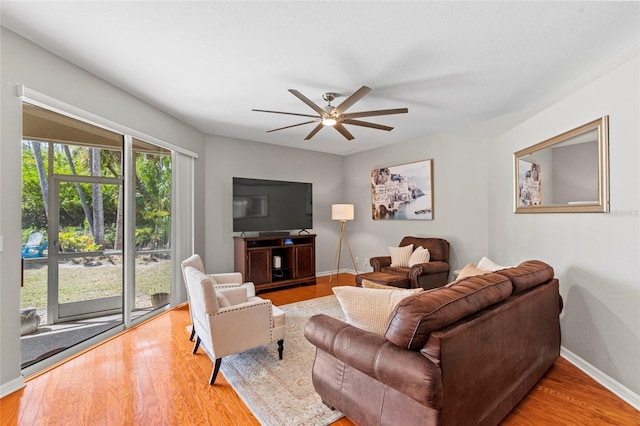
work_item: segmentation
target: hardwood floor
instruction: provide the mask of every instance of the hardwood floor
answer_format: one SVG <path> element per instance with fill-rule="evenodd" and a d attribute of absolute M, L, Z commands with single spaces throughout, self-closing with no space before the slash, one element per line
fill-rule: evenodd
<path fill-rule="evenodd" d="M 102 425 L 255 425 L 259 423 L 221 374 L 214 386 L 207 385 L 212 363 L 206 355 L 191 355 L 192 344 L 185 329 L 189 322 L 188 308 L 183 306 L 163 314 L 42 373 L 26 379 L 26 387 L 0 400 L 0 417 L 3 425 L 68 425 L 73 424 Z M 607 390 L 567 361 L 561 358 L 527 396 L 505 420 L 503 425 L 640 425 L 640 413 Z M 331 287 L 338 285 L 354 285 L 354 276 L 342 273 L 329 284 L 329 277 L 318 277 L 318 285 L 297 287 L 260 294 L 280 305 L 332 294 Z M 339 426 L 354 425 L 344 418 L 333 424 Z"/>

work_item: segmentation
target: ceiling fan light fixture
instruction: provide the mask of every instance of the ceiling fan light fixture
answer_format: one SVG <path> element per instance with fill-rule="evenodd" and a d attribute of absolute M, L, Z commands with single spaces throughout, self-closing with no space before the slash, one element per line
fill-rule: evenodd
<path fill-rule="evenodd" d="M 334 126 L 337 124 L 337 120 L 335 118 L 328 116 L 330 117 L 324 117 L 322 120 L 322 124 L 325 126 Z"/>

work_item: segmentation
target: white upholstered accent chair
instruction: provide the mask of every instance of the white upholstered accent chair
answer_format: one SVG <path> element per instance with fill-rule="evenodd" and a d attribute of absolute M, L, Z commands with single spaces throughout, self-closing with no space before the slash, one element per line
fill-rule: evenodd
<path fill-rule="evenodd" d="M 224 289 L 228 288 L 241 287 L 245 289 L 248 297 L 256 297 L 255 287 L 252 282 L 243 282 L 242 274 L 238 272 L 207 274 L 203 263 L 199 254 L 195 254 L 181 262 L 184 281 L 186 287 L 186 277 L 184 273 L 186 267 L 190 266 L 196 269 L 212 278 L 214 285 L 216 289 Z M 193 340 L 196 331 L 192 328 L 190 340 Z M 193 324 L 193 316 L 190 309 L 191 320 Z M 189 292 L 187 291 L 188 302 L 190 302 Z"/>
<path fill-rule="evenodd" d="M 279 357 L 282 360 L 285 325 L 285 313 L 269 301 L 258 297 L 247 297 L 246 290 L 240 287 L 221 289 L 216 289 L 210 276 L 188 265 L 184 270 L 189 298 L 196 341 L 193 351 L 194 355 L 201 345 L 209 357 L 215 362 L 209 382 L 212 386 L 216 379 L 223 357 L 277 341 Z"/>

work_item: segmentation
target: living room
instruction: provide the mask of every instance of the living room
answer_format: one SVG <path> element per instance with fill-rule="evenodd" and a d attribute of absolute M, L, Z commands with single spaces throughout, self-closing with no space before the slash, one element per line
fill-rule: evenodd
<path fill-rule="evenodd" d="M 195 251 L 203 254 L 205 265 L 214 272 L 233 269 L 233 240 L 231 206 L 231 179 L 236 176 L 309 182 L 314 184 L 314 232 L 317 236 L 317 274 L 328 274 L 332 269 L 339 228 L 331 218 L 331 204 L 354 203 L 355 219 L 347 224 L 351 248 L 360 261 L 358 269 L 366 270 L 364 259 L 384 253 L 404 235 L 434 236 L 447 239 L 451 245 L 450 262 L 453 270 L 486 256 L 508 266 L 529 259 L 541 259 L 554 267 L 565 306 L 561 319 L 563 355 L 635 407 L 640 407 L 640 289 L 639 285 L 640 231 L 639 225 L 640 195 L 638 168 L 640 131 L 637 120 L 640 115 L 639 58 L 640 39 L 630 40 L 624 48 L 601 57 L 603 61 L 563 88 L 562 95 L 540 108 L 491 116 L 481 121 L 429 134 L 401 143 L 343 156 L 204 133 L 3 27 L 2 32 L 2 105 L 0 186 L 3 200 L 0 213 L 4 250 L 0 255 L 0 344 L 0 383 L 3 395 L 20 381 L 17 323 L 14 306 L 18 306 L 20 273 L 18 251 L 6 248 L 19 245 L 20 206 L 20 173 L 21 103 L 15 87 L 22 84 L 56 99 L 171 142 L 197 153 L 195 168 Z M 611 208 L 607 214 L 513 214 L 513 153 L 605 115 L 609 116 L 610 153 L 609 170 Z M 370 211 L 370 172 L 375 168 L 401 164 L 424 159 L 434 159 L 434 221 L 372 221 Z M 259 100 L 268 106 L 270 99 Z M 251 98 L 249 107 L 257 106 Z"/>

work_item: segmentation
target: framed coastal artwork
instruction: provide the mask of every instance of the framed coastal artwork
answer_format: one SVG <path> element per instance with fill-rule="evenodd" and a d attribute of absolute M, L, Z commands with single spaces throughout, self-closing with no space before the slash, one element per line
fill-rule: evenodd
<path fill-rule="evenodd" d="M 371 170 L 372 219 L 377 220 L 433 220 L 433 160 L 429 159 L 405 164 L 386 167 Z"/>

